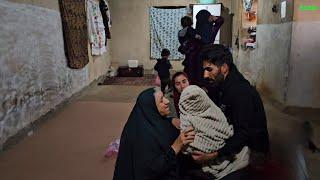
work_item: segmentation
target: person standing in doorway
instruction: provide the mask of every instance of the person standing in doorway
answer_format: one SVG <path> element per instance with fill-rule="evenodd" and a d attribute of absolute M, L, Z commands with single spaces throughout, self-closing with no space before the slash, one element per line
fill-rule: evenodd
<path fill-rule="evenodd" d="M 211 44 L 213 44 L 215 40 L 217 34 L 219 30 L 223 24 L 224 23 L 224 19 L 220 16 L 213 16 L 209 11 L 205 10 L 202 10 L 198 12 L 196 16 L 197 21 L 196 24 L 196 32 L 201 36 L 201 40 L 204 45 Z"/>

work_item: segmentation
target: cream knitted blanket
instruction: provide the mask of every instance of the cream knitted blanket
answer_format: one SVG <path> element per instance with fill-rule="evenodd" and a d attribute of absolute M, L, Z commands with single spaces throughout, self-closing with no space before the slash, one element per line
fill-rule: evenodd
<path fill-rule="evenodd" d="M 181 124 L 181 129 L 184 130 L 190 125 L 194 127 L 196 134 L 194 142 L 190 144 L 188 151 L 198 150 L 203 152 L 208 153 L 215 151 L 221 148 L 225 145 L 225 140 L 233 135 L 233 129 L 232 125 L 229 125 L 225 116 L 218 106 L 216 106 L 207 95 L 199 86 L 191 85 L 184 89 L 180 97 L 179 104 Z"/>
<path fill-rule="evenodd" d="M 180 98 L 179 103 L 181 126 L 182 131 L 186 129 L 190 124 L 194 129 L 196 134 L 195 137 L 194 142 L 190 144 L 188 148 L 186 149 L 186 153 L 190 153 L 195 150 L 200 151 L 206 153 L 210 153 L 218 150 L 225 145 L 225 140 L 233 135 L 233 126 L 228 123 L 226 118 L 222 111 L 211 100 L 204 91 L 199 86 L 191 85 L 184 89 Z M 221 178 L 230 173 L 247 165 L 249 158 L 249 150 L 246 146 L 240 153 L 236 155 L 235 160 L 232 162 L 225 160 L 223 162 L 219 163 L 214 162 L 213 164 L 205 165 L 202 167 L 203 171 L 212 173 L 217 178 Z"/>

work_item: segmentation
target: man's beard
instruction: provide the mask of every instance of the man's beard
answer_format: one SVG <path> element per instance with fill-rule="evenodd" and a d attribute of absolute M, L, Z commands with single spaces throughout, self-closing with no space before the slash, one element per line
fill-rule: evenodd
<path fill-rule="evenodd" d="M 213 86 L 220 86 L 224 81 L 224 76 L 221 72 L 220 70 L 219 72 L 215 78 L 216 79 L 208 78 L 210 77 L 204 79 L 206 80 L 206 81 Z"/>
<path fill-rule="evenodd" d="M 215 82 L 219 85 L 221 85 L 224 81 L 224 76 L 220 71 L 217 76 L 215 78 Z"/>

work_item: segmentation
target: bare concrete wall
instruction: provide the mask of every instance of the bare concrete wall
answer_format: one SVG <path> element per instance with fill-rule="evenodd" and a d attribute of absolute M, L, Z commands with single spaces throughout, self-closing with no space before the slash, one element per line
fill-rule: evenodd
<path fill-rule="evenodd" d="M 276 24 L 264 24 L 258 25 L 257 30 L 257 39 L 258 45 L 257 49 L 252 52 L 253 54 L 250 60 L 251 77 L 255 83 L 258 87 L 262 88 L 268 92 L 270 96 L 282 103 L 285 103 L 286 92 L 287 88 L 288 71 L 290 51 L 291 44 L 291 40 L 292 22 Z"/>
<path fill-rule="evenodd" d="M 58 0 L 9 0 L 7 1 L 12 2 L 19 3 L 32 5 L 46 8 L 54 10 L 59 11 L 59 4 Z"/>
<path fill-rule="evenodd" d="M 271 1 L 258 0 L 257 29 L 257 48 L 254 50 L 244 50 L 240 48 L 239 50 L 235 49 L 234 56 L 235 54 L 235 61 L 239 69 L 248 79 L 252 84 L 269 93 L 270 96 L 281 103 L 285 103 L 287 90 L 288 70 L 291 44 L 293 9 L 293 1 L 287 1 L 287 9 L 286 18 L 280 19 L 280 8 L 275 14 L 271 9 L 275 4 L 279 9 L 281 0 L 269 0 Z M 233 3 L 239 7 L 239 9 L 235 14 L 237 19 L 241 21 L 243 10 L 242 4 Z M 243 31 L 247 31 L 247 29 L 242 29 L 241 25 L 237 24 L 238 32 L 234 32 L 234 37 L 239 31 L 239 39 L 241 44 L 241 38 L 244 38 Z"/>
<path fill-rule="evenodd" d="M 231 2 L 231 6 L 230 11 L 233 15 L 232 26 L 232 39 L 233 57 L 236 64 L 237 62 L 239 50 L 237 45 L 236 44 L 237 38 L 239 38 L 239 31 L 241 27 L 241 23 L 240 8 L 240 1 L 232 0 Z"/>
<path fill-rule="evenodd" d="M 277 24 L 287 22 L 291 22 L 293 18 L 293 12 L 294 1 L 292 0 L 267 0 L 269 1 L 262 0 L 258 0 L 258 24 Z M 282 1 L 286 1 L 287 6 L 286 11 L 286 16 L 285 18 L 281 18 L 280 15 L 281 7 L 280 9 L 280 4 Z M 275 4 L 277 8 L 277 12 L 272 12 L 272 8 Z"/>
<path fill-rule="evenodd" d="M 149 19 L 148 8 L 152 6 L 184 6 L 196 3 L 196 0 L 120 0 L 110 0 L 110 8 L 113 14 L 111 14 L 113 23 L 112 32 L 113 43 L 111 49 L 112 53 L 113 61 L 117 62 L 121 65 L 127 64 L 127 59 L 138 59 L 140 63 L 144 65 L 145 69 L 152 69 L 156 61 L 150 61 L 150 34 Z M 173 61 L 172 63 L 175 69 L 182 70 L 181 61 Z M 224 0 L 226 7 L 231 6 L 231 0 Z"/>
<path fill-rule="evenodd" d="M 319 48 L 320 50 L 320 38 L 319 34 L 320 30 L 320 15 L 318 11 L 300 11 L 299 8 L 300 5 L 315 5 L 320 6 L 320 1 L 295 0 L 295 9 L 293 26 L 292 31 L 292 41 L 290 61 L 289 77 L 288 88 L 287 105 L 291 106 L 306 107 L 316 108 L 320 108 L 320 63 L 319 59 L 320 55 Z"/>
<path fill-rule="evenodd" d="M 99 57 L 90 57 L 90 63 L 84 69 L 78 70 L 68 69 L 64 49 L 62 29 L 60 14 L 58 10 L 58 0 L 48 0 L 47 4 L 41 0 L 26 1 L 20 0 L 24 3 L 15 3 L 4 1 L 0 1 L 0 102 L 0 147 L 10 137 L 26 126 L 46 113 L 67 98 L 87 85 L 95 79 L 105 73 L 110 63 L 110 55 L 109 53 Z M 48 8 L 38 7 L 48 5 Z"/>
<path fill-rule="evenodd" d="M 287 106 L 309 107 L 314 108 L 320 108 L 320 87 L 318 82 L 320 82 L 320 63 L 319 59 L 320 55 L 319 51 L 320 47 L 320 37 L 318 34 L 320 31 L 320 15 L 318 11 L 299 11 L 299 5 L 314 5 L 319 6 L 320 1 L 299 0 L 291 1 L 287 1 L 286 18 L 280 18 L 280 9 L 278 9 L 278 13 L 270 12 L 273 5 L 280 7 L 280 3 L 284 0 L 272 0 L 268 1 L 258 0 L 258 14 L 257 37 L 257 49 L 250 51 L 239 50 L 235 49 L 235 60 L 241 72 L 248 73 L 249 80 L 260 88 L 268 93 L 271 97 Z M 237 20 L 242 18 L 238 15 L 237 9 L 233 7 Z M 239 6 L 234 0 L 232 5 Z M 238 28 L 241 38 L 241 27 Z M 234 28 L 238 25 L 235 21 Z M 232 32 L 236 35 L 237 31 Z M 238 12 L 241 13 L 241 8 Z"/>
<path fill-rule="evenodd" d="M 108 68 L 110 67 L 111 61 L 111 51 L 110 47 L 112 43 L 111 44 L 111 40 L 108 40 L 107 53 L 106 53 L 101 56 L 91 56 L 91 52 L 89 47 L 89 62 L 88 66 L 89 70 L 89 79 L 90 81 L 94 80 L 107 72 Z M 59 11 L 59 1 L 57 0 L 9 0 L 9 2 L 12 2 L 31 5 L 45 8 L 54 10 Z"/>

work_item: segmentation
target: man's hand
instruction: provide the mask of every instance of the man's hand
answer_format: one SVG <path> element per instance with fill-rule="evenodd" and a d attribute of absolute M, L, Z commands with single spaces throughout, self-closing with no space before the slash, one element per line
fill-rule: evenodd
<path fill-rule="evenodd" d="M 216 158 L 218 156 L 218 152 L 208 153 L 204 153 L 199 151 L 195 151 L 192 153 L 192 157 L 196 163 L 201 164 L 205 163 Z"/>

